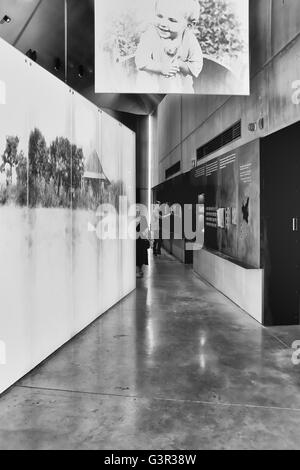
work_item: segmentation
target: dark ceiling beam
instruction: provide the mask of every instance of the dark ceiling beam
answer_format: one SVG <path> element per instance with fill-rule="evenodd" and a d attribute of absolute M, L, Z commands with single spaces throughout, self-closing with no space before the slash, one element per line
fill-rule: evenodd
<path fill-rule="evenodd" d="M 21 38 L 32 20 L 40 6 L 43 1 L 44 0 L 39 0 L 38 4 L 35 6 L 32 12 L 19 33 L 13 44 L 13 45 L 15 48 L 17 44 Z"/>

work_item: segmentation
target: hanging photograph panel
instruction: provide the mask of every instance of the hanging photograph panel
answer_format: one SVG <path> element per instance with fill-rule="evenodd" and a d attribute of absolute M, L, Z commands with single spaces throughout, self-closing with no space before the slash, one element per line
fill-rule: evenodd
<path fill-rule="evenodd" d="M 186 0 L 178 2 L 171 0 L 95 0 L 95 91 L 101 93 L 157 93 L 237 95 L 249 95 L 249 0 Z"/>

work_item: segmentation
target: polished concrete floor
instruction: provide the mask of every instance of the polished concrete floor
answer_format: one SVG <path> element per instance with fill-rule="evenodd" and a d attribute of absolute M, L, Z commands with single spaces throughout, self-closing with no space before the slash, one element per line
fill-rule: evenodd
<path fill-rule="evenodd" d="M 103 316 L 26 377 L 0 398 L 0 449 L 176 449 L 300 449 L 300 366 L 293 366 L 291 345 L 294 340 L 300 340 L 300 327 L 265 329 L 222 295 L 196 277 L 190 269 L 165 254 L 161 258 L 151 262 L 144 279 L 138 280 L 137 290 Z"/>

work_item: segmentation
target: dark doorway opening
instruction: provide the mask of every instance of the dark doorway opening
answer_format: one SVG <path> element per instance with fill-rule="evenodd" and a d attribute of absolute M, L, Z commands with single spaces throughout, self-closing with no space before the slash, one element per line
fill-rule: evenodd
<path fill-rule="evenodd" d="M 300 122 L 273 134 L 261 140 L 261 188 L 262 266 L 265 272 L 264 305 L 264 325 L 291 325 L 300 323 L 299 307 L 300 295 Z"/>

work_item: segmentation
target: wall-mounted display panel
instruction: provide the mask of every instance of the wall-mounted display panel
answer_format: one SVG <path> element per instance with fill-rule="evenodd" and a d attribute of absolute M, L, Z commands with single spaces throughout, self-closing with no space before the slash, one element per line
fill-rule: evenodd
<path fill-rule="evenodd" d="M 204 194 L 205 204 L 205 224 L 204 247 L 219 253 L 248 267 L 260 268 L 260 175 L 259 166 L 260 158 L 259 141 L 255 141 L 196 167 L 191 174 L 191 183 L 200 192 Z"/>

